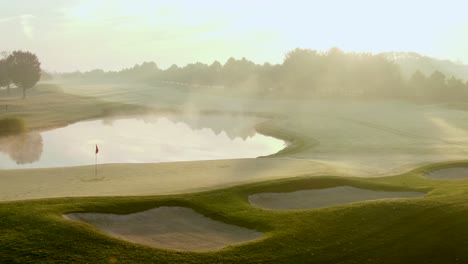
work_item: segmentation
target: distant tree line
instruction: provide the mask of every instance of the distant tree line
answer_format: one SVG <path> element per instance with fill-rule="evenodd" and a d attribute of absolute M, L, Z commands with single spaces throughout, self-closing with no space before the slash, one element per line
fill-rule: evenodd
<path fill-rule="evenodd" d="M 286 54 L 284 61 L 280 64 L 273 64 L 267 63 L 260 65 L 244 58 L 238 59 L 230 58 L 223 64 L 217 61 L 210 64 L 194 63 L 181 67 L 174 65 L 164 70 L 159 68 L 154 62 L 149 62 L 116 72 L 105 72 L 101 70 L 95 70 L 83 73 L 79 72 L 62 74 L 58 77 L 69 79 L 92 80 L 142 81 L 155 84 L 160 82 L 183 83 L 196 86 L 221 87 L 227 92 L 243 92 L 254 95 L 265 95 L 298 98 L 325 97 L 387 98 L 402 98 L 416 100 L 468 100 L 468 84 L 454 77 L 448 78 L 438 70 L 427 76 L 418 71 L 409 79 L 403 77 L 399 65 L 388 58 L 388 54 L 354 53 L 346 53 L 335 47 L 326 52 L 321 52 L 309 49 L 296 49 Z"/>
<path fill-rule="evenodd" d="M 20 88 L 22 91 L 22 97 L 26 99 L 26 90 L 32 88 L 39 80 L 41 76 L 41 70 L 40 63 L 36 55 L 27 51 L 15 51 L 10 54 L 1 51 L 0 62 L 0 89 L 5 87 L 7 95 L 10 95 L 11 88 Z"/>
<path fill-rule="evenodd" d="M 429 76 L 436 71 L 439 71 L 445 75 L 449 77 L 453 76 L 468 82 L 468 65 L 465 65 L 460 62 L 454 62 L 447 60 L 442 60 L 425 56 L 412 52 L 386 52 L 380 54 L 387 59 L 396 63 L 400 66 L 401 71 L 404 78 L 408 79 L 418 70 L 427 76 Z"/>
<path fill-rule="evenodd" d="M 405 95 L 413 99 L 425 99 L 451 101 L 466 101 L 468 98 L 468 81 L 466 84 L 461 80 L 454 77 L 447 78 L 444 74 L 439 71 L 435 71 L 430 76 L 426 76 L 419 70 L 412 75 L 407 84 L 407 90 Z"/>

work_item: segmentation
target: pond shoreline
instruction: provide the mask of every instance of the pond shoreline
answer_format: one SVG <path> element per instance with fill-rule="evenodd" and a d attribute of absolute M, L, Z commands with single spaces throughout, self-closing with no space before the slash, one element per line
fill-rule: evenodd
<path fill-rule="evenodd" d="M 255 130 L 255 126 L 265 119 L 254 116 L 248 117 L 235 112 L 230 115 L 208 114 L 196 114 L 188 115 L 180 114 L 175 111 L 149 111 L 144 115 L 114 115 L 107 118 L 78 122 L 62 128 L 46 131 L 41 133 L 33 132 L 20 136 L 6 138 L 0 142 L 0 150 L 9 156 L 0 156 L 0 169 L 46 168 L 88 165 L 94 164 L 94 143 L 104 150 L 99 155 L 99 164 L 126 163 L 150 163 L 244 158 L 255 158 L 259 156 L 273 154 L 282 150 L 286 143 L 278 138 L 263 135 Z M 39 136 L 34 138 L 30 135 L 35 134 Z"/>

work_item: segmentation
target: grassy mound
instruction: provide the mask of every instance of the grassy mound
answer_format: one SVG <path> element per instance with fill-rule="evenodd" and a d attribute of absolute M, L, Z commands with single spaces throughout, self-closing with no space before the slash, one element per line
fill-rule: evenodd
<path fill-rule="evenodd" d="M 257 183 L 208 192 L 165 196 L 133 197 L 100 197 L 48 199 L 0 203 L 0 235 L 0 263 L 223 263 L 467 263 L 468 211 L 466 204 L 468 189 L 468 182 L 436 181 L 423 177 L 421 173 L 435 168 L 426 167 L 399 176 L 365 179 L 338 177 L 297 178 Z M 220 250 L 200 253 L 175 251 L 141 246 L 110 237 L 90 225 L 63 219 L 62 214 L 74 212 L 86 212 L 126 214 L 147 210 L 159 206 L 178 206 L 191 208 L 197 212 L 216 220 L 257 230 L 265 234 L 265 239 L 242 244 Z M 319 209 L 288 211 L 269 211 L 250 206 L 247 197 L 253 193 L 278 191 L 283 192 L 305 189 L 326 188 L 343 185 L 376 190 L 397 191 L 417 191 L 429 193 L 426 197 L 413 199 L 394 199 L 361 202 L 352 204 Z"/>
<path fill-rule="evenodd" d="M 23 119 L 14 117 L 9 117 L 1 119 L 0 120 L 0 136 L 5 136 L 19 134 L 25 132 L 27 129 L 26 123 Z"/>

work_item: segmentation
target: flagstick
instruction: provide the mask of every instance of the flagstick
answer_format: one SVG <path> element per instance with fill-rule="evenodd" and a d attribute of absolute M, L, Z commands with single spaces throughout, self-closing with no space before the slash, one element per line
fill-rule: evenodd
<path fill-rule="evenodd" d="M 95 153 L 95 178 L 97 178 L 97 153 Z"/>

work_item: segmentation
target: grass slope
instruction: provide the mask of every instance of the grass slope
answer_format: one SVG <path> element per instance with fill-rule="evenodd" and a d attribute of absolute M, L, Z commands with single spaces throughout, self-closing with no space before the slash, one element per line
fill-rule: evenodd
<path fill-rule="evenodd" d="M 0 137 L 3 136 L 13 135 L 16 134 L 20 134 L 26 131 L 27 129 L 25 122 L 22 119 L 14 117 L 7 117 L 3 118 L 0 118 Z"/>
<path fill-rule="evenodd" d="M 61 91 L 61 87 L 56 85 L 43 83 L 38 85 L 29 91 L 27 99 L 11 99 L 15 104 L 10 106 L 6 109 L 0 108 L 0 118 L 13 116 L 24 119 L 29 129 L 34 130 L 44 130 L 58 127 L 62 127 L 78 121 L 112 115 L 122 113 L 142 113 L 146 108 L 126 103 L 116 102 L 109 102 L 91 97 L 68 94 Z M 14 90 L 13 94 L 19 92 Z"/>
<path fill-rule="evenodd" d="M 442 167 L 457 166 L 464 163 L 446 164 L 424 167 L 400 176 L 364 179 L 337 177 L 324 177 L 287 179 L 257 183 L 208 192 L 181 195 L 142 197 L 115 197 L 63 198 L 0 203 L 0 263 L 198 263 L 466 263 L 468 259 L 467 243 L 468 229 L 468 209 L 466 202 L 468 195 L 468 181 L 433 181 L 423 177 L 423 172 Z M 215 219 L 265 232 L 266 236 L 262 240 L 208 253 L 194 253 L 156 249 L 137 245 L 111 238 L 89 225 L 63 219 L 61 214 L 80 211 L 124 214 L 141 211 L 163 205 L 188 206 L 203 214 Z M 323 188 L 344 185 L 381 190 L 412 190 L 428 192 L 426 198 L 372 201 L 312 210 L 282 211 L 265 211 L 249 205 L 247 196 L 256 192 L 289 191 L 311 188 Z"/>

